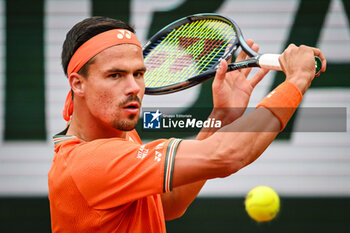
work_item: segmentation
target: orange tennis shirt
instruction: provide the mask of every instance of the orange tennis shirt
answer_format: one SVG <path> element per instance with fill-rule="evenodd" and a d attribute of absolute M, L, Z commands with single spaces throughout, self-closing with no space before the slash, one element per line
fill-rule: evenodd
<path fill-rule="evenodd" d="M 55 153 L 49 175 L 49 193 L 52 233 L 63 232 L 112 232 L 125 233 L 154 232 L 161 233 L 166 232 L 164 216 L 160 194 L 171 191 L 171 185 L 175 154 L 180 139 L 161 139 L 143 145 L 135 130 L 127 133 L 127 139 L 118 138 L 100 139 L 89 142 L 85 142 L 75 136 L 63 135 L 54 136 L 55 148 Z"/>

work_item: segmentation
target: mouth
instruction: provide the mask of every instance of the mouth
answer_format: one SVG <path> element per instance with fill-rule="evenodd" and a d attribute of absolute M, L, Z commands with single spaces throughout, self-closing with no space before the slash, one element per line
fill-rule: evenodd
<path fill-rule="evenodd" d="M 132 114 L 134 114 L 138 113 L 138 112 L 140 108 L 140 104 L 136 102 L 131 102 L 123 106 L 123 109 Z"/>
<path fill-rule="evenodd" d="M 123 106 L 125 107 L 122 108 L 131 109 L 136 109 L 140 108 L 140 105 L 136 102 L 133 102 L 129 103 Z"/>

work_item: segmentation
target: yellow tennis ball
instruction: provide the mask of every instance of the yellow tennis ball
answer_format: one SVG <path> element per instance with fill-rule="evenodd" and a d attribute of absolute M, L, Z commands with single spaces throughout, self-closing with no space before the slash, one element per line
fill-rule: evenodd
<path fill-rule="evenodd" d="M 263 222 L 272 220 L 278 214 L 280 206 L 280 200 L 278 194 L 271 188 L 267 186 L 257 186 L 248 193 L 245 200 L 245 207 L 247 212 L 250 217 L 259 222 Z"/>

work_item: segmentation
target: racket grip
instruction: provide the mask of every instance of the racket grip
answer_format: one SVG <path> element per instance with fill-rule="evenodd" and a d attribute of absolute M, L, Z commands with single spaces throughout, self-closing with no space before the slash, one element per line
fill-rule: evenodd
<path fill-rule="evenodd" d="M 282 69 L 279 62 L 279 58 L 280 54 L 262 54 L 258 59 L 258 63 L 261 68 L 266 68 L 266 69 L 282 71 Z M 315 75 L 317 75 L 319 74 L 322 67 L 322 62 L 320 58 L 316 56 L 315 57 Z"/>
<path fill-rule="evenodd" d="M 265 68 L 271 70 L 275 70 L 282 71 L 282 69 L 279 62 L 279 58 L 280 54 L 262 54 L 258 59 L 259 66 L 262 68 Z"/>

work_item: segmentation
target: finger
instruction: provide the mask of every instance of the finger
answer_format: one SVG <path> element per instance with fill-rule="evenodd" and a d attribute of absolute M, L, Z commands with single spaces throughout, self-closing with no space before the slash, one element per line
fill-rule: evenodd
<path fill-rule="evenodd" d="M 287 48 L 286 49 L 286 50 L 296 48 L 297 47 L 294 43 L 290 43 L 292 44 L 289 44 Z"/>
<path fill-rule="evenodd" d="M 326 70 L 327 62 L 325 57 L 320 49 L 316 48 L 312 48 L 314 52 L 314 55 L 319 57 L 321 59 L 322 63 L 322 65 L 321 72 L 325 72 Z"/>
<path fill-rule="evenodd" d="M 288 46 L 282 53 L 279 57 L 279 62 L 281 66 L 283 72 L 285 73 L 286 71 L 285 66 L 284 68 L 284 64 L 286 64 L 286 60 L 289 60 L 287 59 L 290 55 L 291 51 L 297 48 L 298 47 L 294 44 L 292 43 L 288 45 Z"/>
<path fill-rule="evenodd" d="M 237 61 L 235 62 L 241 61 L 246 59 L 247 55 L 244 51 L 245 50 L 241 50 L 241 51 L 237 57 L 235 61 Z M 245 43 L 247 43 L 249 47 L 252 47 L 254 43 L 254 41 L 250 39 L 249 39 L 245 41 L 247 42 Z"/>
<path fill-rule="evenodd" d="M 248 69 L 243 69 L 242 71 L 245 76 L 248 77 L 249 73 L 251 72 L 252 68 L 246 68 Z M 256 52 L 260 51 L 259 50 L 259 45 L 254 43 L 251 47 L 253 51 L 254 50 Z"/>
<path fill-rule="evenodd" d="M 220 65 L 216 72 L 215 79 L 220 80 L 224 80 L 228 65 L 227 67 L 227 63 L 226 60 L 222 59 L 220 62 Z"/>
<path fill-rule="evenodd" d="M 255 75 L 249 80 L 252 87 L 254 88 L 265 76 L 269 71 L 268 69 L 260 69 L 256 75 Z"/>
<path fill-rule="evenodd" d="M 314 56 L 316 56 L 320 58 L 322 63 L 321 70 L 321 72 L 325 72 L 327 63 L 325 56 L 323 54 L 320 49 L 313 47 L 306 46 L 304 45 L 299 46 L 302 48 L 303 47 L 310 49 L 312 49 Z M 320 71 L 316 76 L 317 78 L 320 74 Z"/>

